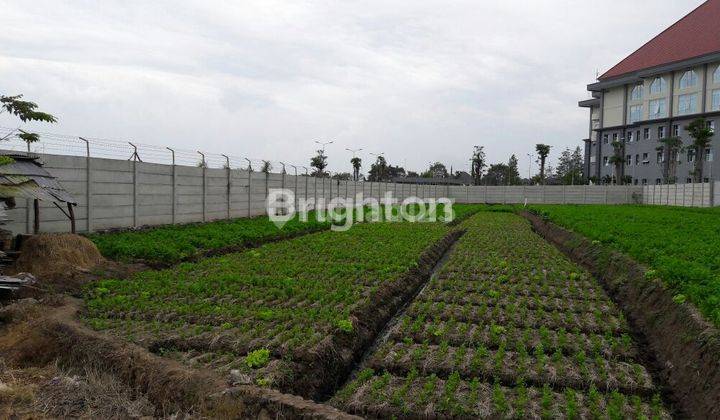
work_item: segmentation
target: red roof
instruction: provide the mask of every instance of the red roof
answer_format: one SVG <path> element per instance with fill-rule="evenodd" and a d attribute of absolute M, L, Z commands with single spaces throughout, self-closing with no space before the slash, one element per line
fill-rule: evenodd
<path fill-rule="evenodd" d="M 640 70 L 693 58 L 720 51 L 720 0 L 709 0 L 704 3 L 631 54 L 623 60 L 599 77 L 600 81 Z"/>

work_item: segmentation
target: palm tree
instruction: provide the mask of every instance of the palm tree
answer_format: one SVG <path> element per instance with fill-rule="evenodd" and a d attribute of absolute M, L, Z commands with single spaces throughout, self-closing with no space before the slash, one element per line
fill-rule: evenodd
<path fill-rule="evenodd" d="M 615 183 L 621 185 L 623 180 L 621 174 L 622 169 L 622 165 L 624 164 L 622 145 L 619 141 L 613 141 L 611 145 L 612 145 L 614 151 L 613 155 L 609 158 L 609 163 L 613 165 L 614 169 L 614 173 Z"/>
<path fill-rule="evenodd" d="M 360 171 L 361 165 L 361 158 L 357 157 L 353 157 L 350 162 L 351 162 L 353 169 L 353 180 L 358 182 L 359 178 Z"/>
<path fill-rule="evenodd" d="M 546 183 L 545 182 L 545 171 L 546 159 L 549 154 L 551 146 L 544 144 L 536 144 L 536 151 L 538 154 L 540 162 L 540 179 L 542 184 Z"/>
<path fill-rule="evenodd" d="M 695 182 L 702 182 L 703 178 L 703 169 L 705 157 L 704 154 L 705 150 L 709 147 L 713 131 L 707 124 L 706 120 L 703 118 L 698 118 L 685 127 L 693 141 L 692 145 L 690 146 L 695 152 L 695 168 L 692 174 L 694 175 Z"/>
<path fill-rule="evenodd" d="M 676 183 L 676 173 L 679 153 L 683 152 L 683 144 L 681 138 L 676 136 L 664 138 L 659 140 L 662 145 L 657 148 L 658 151 L 663 152 L 663 155 L 666 160 L 664 167 L 664 172 L 666 183 Z"/>

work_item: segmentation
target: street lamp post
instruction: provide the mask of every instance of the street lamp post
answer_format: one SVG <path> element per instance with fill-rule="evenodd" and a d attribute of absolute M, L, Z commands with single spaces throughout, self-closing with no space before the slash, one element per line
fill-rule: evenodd
<path fill-rule="evenodd" d="M 532 160 L 534 155 L 532 153 L 528 153 L 527 155 L 529 159 L 528 179 L 529 185 L 532 185 L 531 177 L 532 165 Z"/>

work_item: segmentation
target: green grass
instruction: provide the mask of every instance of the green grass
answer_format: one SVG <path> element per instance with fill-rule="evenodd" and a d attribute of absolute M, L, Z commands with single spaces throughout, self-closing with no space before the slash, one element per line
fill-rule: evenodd
<path fill-rule="evenodd" d="M 532 208 L 559 224 L 585 236 L 621 251 L 647 266 L 671 288 L 678 302 L 689 300 L 710 320 L 720 326 L 720 209 L 707 209 L 651 206 L 609 206 L 595 205 L 585 206 L 533 205 Z"/>

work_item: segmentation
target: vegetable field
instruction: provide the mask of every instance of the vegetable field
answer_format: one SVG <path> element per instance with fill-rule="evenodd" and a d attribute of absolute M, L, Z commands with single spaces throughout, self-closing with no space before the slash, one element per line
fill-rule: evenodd
<path fill-rule="evenodd" d="M 650 374 L 638 356 L 638 346 L 631 337 L 625 319 L 595 281 L 584 271 L 531 231 L 527 222 L 513 214 L 481 212 L 461 224 L 467 231 L 452 250 L 446 263 L 391 327 L 388 336 L 365 360 L 354 377 L 331 400 L 332 404 L 349 412 L 372 417 L 425 417 L 446 416 L 494 418 L 669 418 Z"/>
<path fill-rule="evenodd" d="M 720 326 L 720 211 L 716 209 L 702 209 L 648 206 L 559 206 L 544 205 L 532 207 L 535 211 L 554 222 L 589 238 L 620 250 L 652 269 L 650 274 L 661 278 L 673 291 L 677 302 L 691 301 L 715 326 Z"/>
<path fill-rule="evenodd" d="M 170 269 L 137 273 L 128 280 L 103 280 L 88 287 L 86 320 L 90 325 L 137 343 L 157 353 L 182 360 L 193 366 L 209 367 L 225 374 L 233 369 L 241 370 L 255 384 L 285 389 L 293 385 L 293 375 L 312 364 L 319 350 L 335 335 L 351 340 L 355 336 L 358 319 L 352 317 L 353 311 L 374 306 L 369 300 L 376 292 L 398 281 L 418 264 L 421 255 L 428 247 L 447 235 L 449 228 L 443 223 L 361 223 L 346 232 L 326 231 L 268 244 L 238 253 L 204 259 L 193 263 L 182 263 Z"/>

